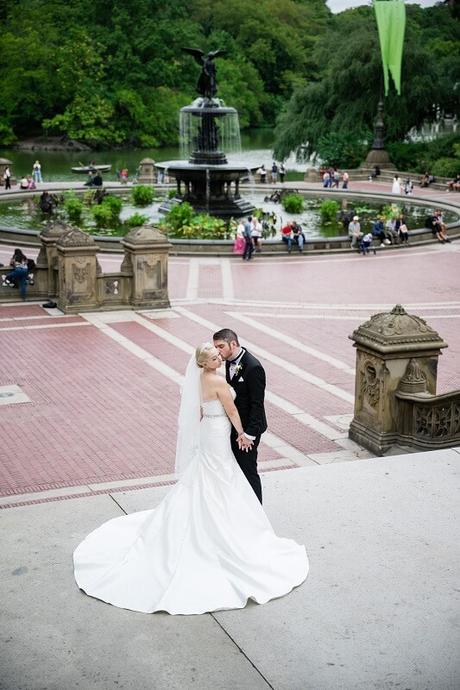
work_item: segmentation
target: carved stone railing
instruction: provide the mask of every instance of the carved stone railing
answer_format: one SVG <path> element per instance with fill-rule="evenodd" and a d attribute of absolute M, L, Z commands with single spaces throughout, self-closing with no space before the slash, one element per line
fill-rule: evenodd
<path fill-rule="evenodd" d="M 460 390 L 436 396 L 438 361 L 442 349 L 448 345 L 422 318 L 408 313 L 398 304 L 391 312 L 378 314 L 355 330 L 352 336 L 357 351 L 354 417 L 349 430 L 349 437 L 378 455 L 383 455 L 395 446 L 411 447 L 415 449 L 436 449 L 454 446 L 460 442 Z"/>
<path fill-rule="evenodd" d="M 117 309 L 160 308 L 169 307 L 167 270 L 168 264 L 169 242 L 157 229 L 150 226 L 144 226 L 132 229 L 122 241 L 125 255 L 119 272 L 103 273 L 98 260 L 98 246 L 92 237 L 78 228 L 63 223 L 51 223 L 40 234 L 41 246 L 34 273 L 34 285 L 28 287 L 28 298 L 44 298 L 53 300 L 64 313 Z M 17 292 L 5 288 L 0 295 L 2 300 L 17 299 Z"/>
<path fill-rule="evenodd" d="M 460 391 L 455 391 L 439 395 L 432 395 L 427 392 L 426 377 L 415 360 L 410 360 L 405 374 L 396 393 L 398 412 L 398 435 L 401 443 L 407 444 L 422 449 L 434 449 L 454 446 L 460 443 Z"/>

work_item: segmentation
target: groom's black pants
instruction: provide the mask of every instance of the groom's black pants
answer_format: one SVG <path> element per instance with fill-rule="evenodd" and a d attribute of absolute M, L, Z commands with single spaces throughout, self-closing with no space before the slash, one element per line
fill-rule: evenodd
<path fill-rule="evenodd" d="M 260 440 L 260 436 L 256 438 L 250 451 L 246 452 L 239 449 L 236 438 L 238 437 L 232 428 L 231 441 L 231 446 L 235 457 L 241 469 L 255 493 L 261 504 L 262 502 L 262 492 L 261 481 L 257 471 L 257 450 Z"/>

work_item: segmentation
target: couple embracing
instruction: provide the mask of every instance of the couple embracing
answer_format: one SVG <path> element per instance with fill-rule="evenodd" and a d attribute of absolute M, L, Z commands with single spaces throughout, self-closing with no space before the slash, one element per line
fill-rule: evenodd
<path fill-rule="evenodd" d="M 178 481 L 157 508 L 112 519 L 87 536 L 74 552 L 75 577 L 78 585 L 86 593 L 116 606 L 142 612 L 166 611 L 172 614 L 198 614 L 216 610 L 243 608 L 249 598 L 261 604 L 287 593 L 304 580 L 308 572 L 308 561 L 304 547 L 289 539 L 276 537 L 262 506 L 261 482 L 257 470 L 257 450 L 261 435 L 267 428 L 264 406 L 265 372 L 260 362 L 239 344 L 238 336 L 230 329 L 223 329 L 214 334 L 214 342 L 199 346 L 187 366 L 180 405 L 176 454 L 176 471 Z M 226 363 L 226 378 L 216 375 L 223 359 Z"/>

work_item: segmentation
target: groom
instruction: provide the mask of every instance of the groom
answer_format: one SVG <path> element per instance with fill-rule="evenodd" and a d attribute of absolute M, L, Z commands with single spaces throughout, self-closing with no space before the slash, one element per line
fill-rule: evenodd
<path fill-rule="evenodd" d="M 232 330 L 225 328 L 215 333 L 213 337 L 214 344 L 221 356 L 226 362 L 226 379 L 236 392 L 235 404 L 239 413 L 244 430 L 244 434 L 238 438 L 237 433 L 233 426 L 231 432 L 231 448 L 240 467 L 261 503 L 262 499 L 261 481 L 257 471 L 257 448 L 259 444 L 261 435 L 267 428 L 267 424 L 264 407 L 265 377 L 265 372 L 260 362 L 246 350 L 240 346 L 237 334 Z"/>

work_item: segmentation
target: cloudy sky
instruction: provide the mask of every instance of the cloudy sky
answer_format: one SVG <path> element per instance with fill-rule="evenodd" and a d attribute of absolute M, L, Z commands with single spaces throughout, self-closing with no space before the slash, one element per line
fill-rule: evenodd
<path fill-rule="evenodd" d="M 350 8 L 362 5 L 369 5 L 371 4 L 370 0 L 327 0 L 327 4 L 332 12 L 337 13 Z M 429 7 L 435 5 L 438 0 L 404 0 L 406 4 L 417 4 L 423 7 Z"/>

